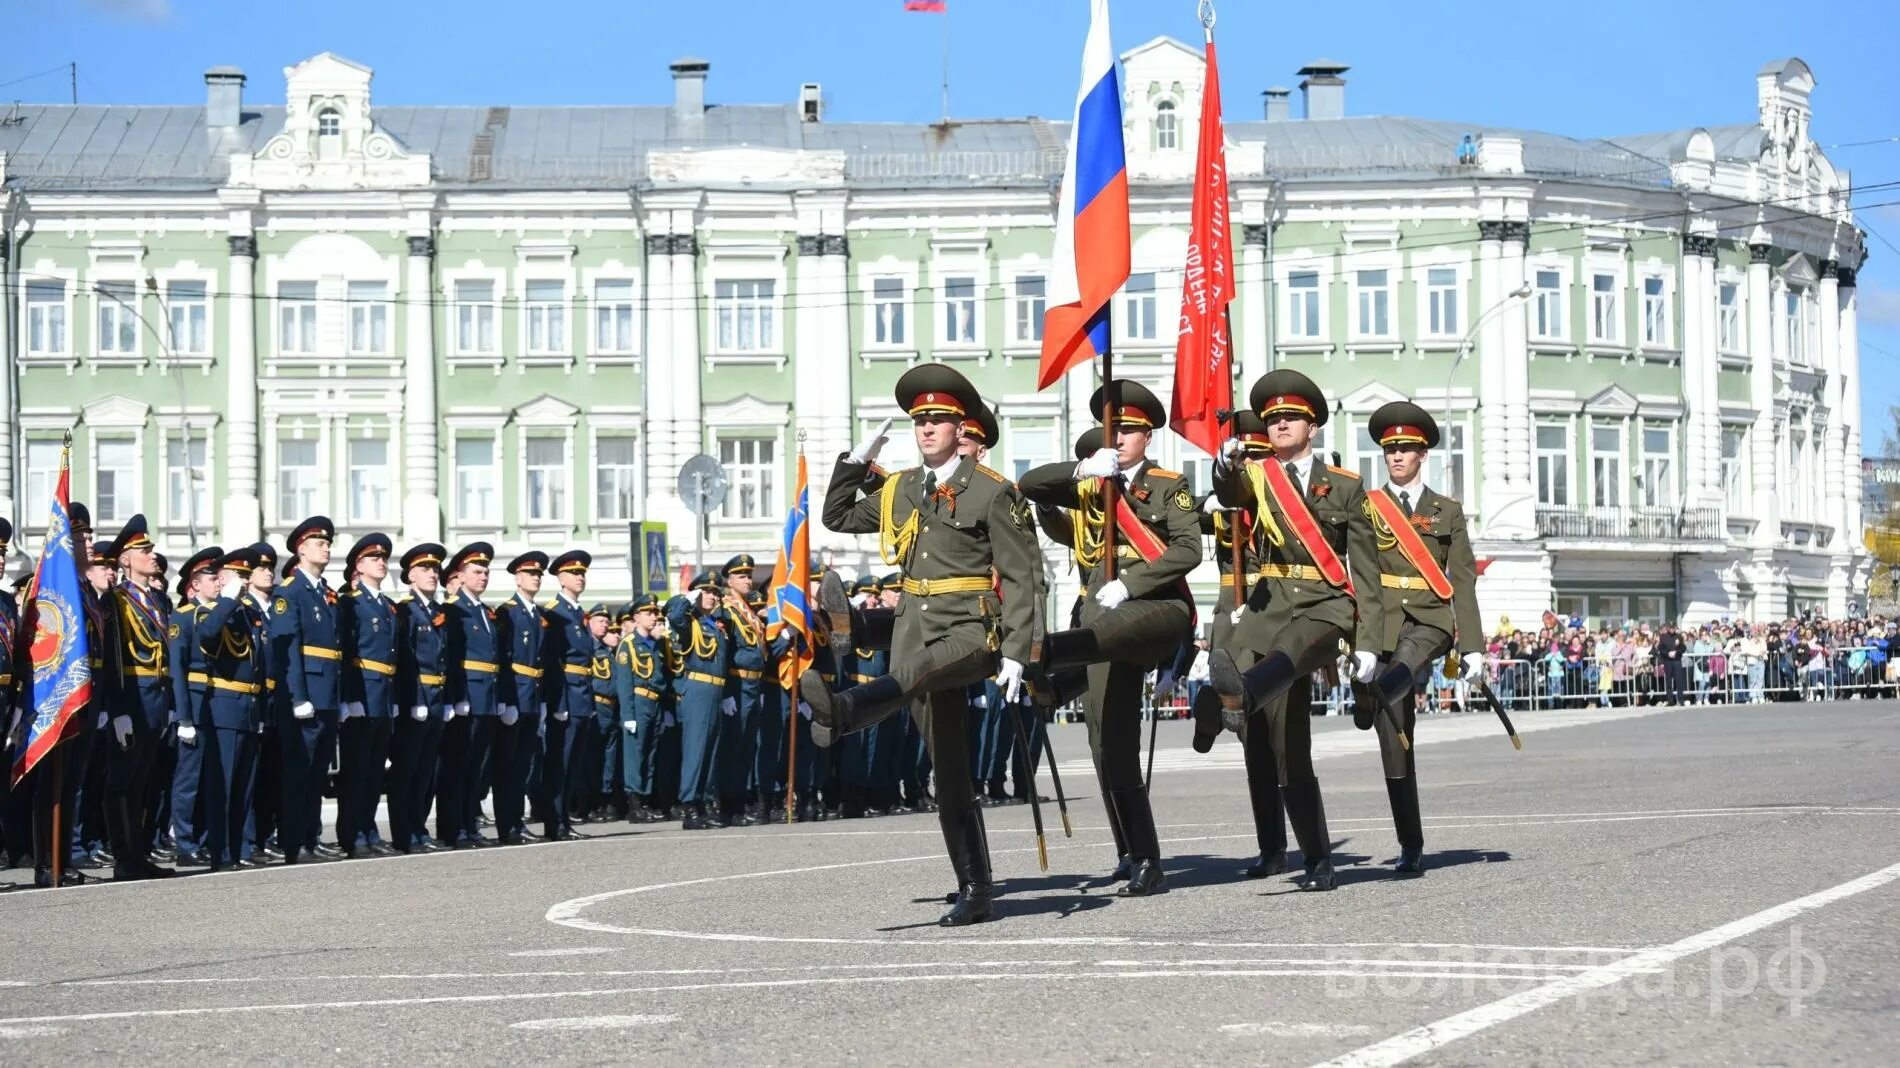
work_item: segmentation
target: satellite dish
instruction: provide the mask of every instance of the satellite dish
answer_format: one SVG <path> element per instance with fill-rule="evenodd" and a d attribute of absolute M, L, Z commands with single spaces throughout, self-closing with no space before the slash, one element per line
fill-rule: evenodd
<path fill-rule="evenodd" d="M 677 490 L 680 498 L 693 513 L 703 516 L 710 514 L 721 507 L 728 491 L 729 481 L 725 468 L 715 457 L 699 453 L 686 461 L 678 475 Z"/>

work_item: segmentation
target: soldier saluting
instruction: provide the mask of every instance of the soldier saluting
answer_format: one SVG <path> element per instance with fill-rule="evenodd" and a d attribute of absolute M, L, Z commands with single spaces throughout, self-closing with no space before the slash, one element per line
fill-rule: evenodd
<path fill-rule="evenodd" d="M 958 453 L 964 419 L 982 405 L 976 390 L 960 373 L 939 363 L 906 371 L 895 387 L 897 402 L 911 417 L 922 465 L 891 475 L 873 496 L 859 494 L 876 441 L 839 460 L 822 512 L 826 527 L 842 533 L 877 533 L 884 562 L 903 567 L 903 594 L 894 624 L 890 673 L 834 694 L 816 669 L 801 677 L 800 694 L 813 710 L 813 738 L 821 746 L 911 705 L 937 770 L 940 825 L 959 884 L 958 902 L 938 921 L 948 927 L 984 921 L 991 917 L 991 869 L 981 813 L 971 795 L 964 687 L 994 675 L 1011 701 L 1020 693 L 1025 666 L 1035 658 L 1045 591 L 1031 510 L 1007 478 Z"/>
<path fill-rule="evenodd" d="M 1224 719 L 1239 726 L 1249 710 L 1262 709 L 1275 756 L 1284 805 L 1306 867 L 1305 890 L 1331 890 L 1335 883 L 1322 799 L 1312 767 L 1310 730 L 1311 672 L 1333 660 L 1340 642 L 1355 641 L 1354 675 L 1360 682 L 1371 678 L 1382 633 L 1382 604 L 1377 596 L 1355 597 L 1355 577 L 1362 583 L 1379 572 L 1371 522 L 1365 518 L 1364 492 L 1357 474 L 1320 463 L 1312 447 L 1312 434 L 1325 423 L 1329 409 L 1324 395 L 1307 375 L 1281 368 L 1261 377 L 1250 390 L 1250 405 L 1265 421 L 1274 456 L 1262 459 L 1242 458 L 1235 443 L 1224 449 L 1217 467 L 1218 494 L 1223 505 L 1253 509 L 1263 590 L 1237 620 L 1234 640 L 1261 659 L 1243 671 L 1229 650 L 1213 649 L 1209 659 L 1210 680 L 1222 698 Z"/>
<path fill-rule="evenodd" d="M 1368 420 L 1370 434 L 1383 450 L 1388 485 L 1366 493 L 1365 511 L 1376 538 L 1383 626 L 1379 647 L 1385 654 L 1374 682 L 1356 695 L 1355 726 L 1377 729 L 1388 794 L 1401 851 L 1397 872 L 1410 875 L 1422 874 L 1422 833 L 1413 750 L 1398 739 L 1396 728 L 1412 739 L 1416 715 L 1411 697 L 1416 682 L 1427 675 L 1431 663 L 1455 647 L 1459 649 L 1465 679 L 1481 678 L 1484 668 L 1483 636 L 1475 592 L 1476 564 L 1461 503 L 1425 485 L 1425 460 L 1440 440 L 1440 430 L 1430 414 L 1412 402 L 1396 401 L 1381 406 Z"/>

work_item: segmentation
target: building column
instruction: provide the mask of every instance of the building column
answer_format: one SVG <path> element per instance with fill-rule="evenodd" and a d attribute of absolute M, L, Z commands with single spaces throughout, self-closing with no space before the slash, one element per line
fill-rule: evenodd
<path fill-rule="evenodd" d="M 1840 498 L 1843 508 L 1842 524 L 1837 537 L 1849 552 L 1860 553 L 1866 518 L 1863 514 L 1861 407 L 1861 365 L 1858 343 L 1857 308 L 1857 271 L 1852 267 L 1839 267 L 1836 272 L 1839 307 L 1838 364 L 1842 382 L 1841 423 L 1843 431 L 1842 456 L 1844 478 Z"/>
<path fill-rule="evenodd" d="M 242 231 L 229 234 L 229 318 L 226 368 L 227 394 L 225 459 L 229 470 L 228 493 L 223 505 L 219 536 L 223 545 L 245 545 L 262 538 L 263 518 L 259 495 L 258 374 L 256 358 L 255 295 L 256 240 L 247 215 L 242 221 Z"/>
<path fill-rule="evenodd" d="M 11 320 L 13 307 L 22 300 L 17 294 L 23 292 L 18 286 L 12 273 L 10 256 L 14 236 L 10 232 L 0 231 L 0 417 L 10 421 L 12 416 L 12 394 L 15 377 L 16 339 Z M 33 522 L 35 517 L 21 514 L 15 507 L 14 466 L 14 441 L 18 431 L 10 425 L 0 436 L 0 516 L 18 517 L 24 522 Z M 7 570 L 7 561 L 0 553 L 0 571 Z M 7 213 L 0 209 L 0 217 L 7 217 Z"/>
<path fill-rule="evenodd" d="M 439 541 L 442 535 L 442 511 L 439 490 L 438 414 L 434 300 L 434 239 L 426 216 L 421 221 L 421 232 L 413 232 L 407 237 L 405 338 L 404 497 L 402 516 L 405 541 Z"/>
<path fill-rule="evenodd" d="M 1518 306 L 1504 306 L 1490 316 L 1479 336 L 1481 408 L 1485 441 L 1482 481 L 1488 488 L 1480 503 L 1487 538 L 1529 539 L 1536 537 L 1536 494 L 1531 478 L 1532 439 L 1528 381 L 1529 361 L 1527 325 L 1528 301 Z M 1494 257 L 1483 262 L 1481 289 L 1485 303 L 1475 314 L 1483 315 L 1524 282 L 1529 231 L 1528 223 L 1508 221 L 1481 224 L 1480 255 Z"/>
<path fill-rule="evenodd" d="M 1266 254 L 1271 240 L 1271 223 L 1243 225 L 1243 241 L 1239 266 L 1240 354 L 1240 383 L 1236 392 L 1238 397 L 1270 369 L 1272 347 L 1269 267 Z"/>
<path fill-rule="evenodd" d="M 1755 420 L 1749 436 L 1752 510 L 1757 524 L 1750 542 L 1750 562 L 1746 569 L 1753 591 L 1755 621 L 1778 619 L 1784 614 L 1786 603 L 1785 588 L 1773 558 L 1781 538 L 1780 517 L 1776 487 L 1777 418 L 1775 410 L 1773 322 L 1771 289 L 1770 248 L 1761 234 L 1762 240 L 1750 241 L 1751 258 L 1747 273 L 1748 307 L 1748 339 L 1750 354 L 1750 398 Z"/>
<path fill-rule="evenodd" d="M 1711 501 L 1710 485 L 1717 481 L 1711 473 L 1711 457 L 1708 447 L 1712 427 L 1720 426 L 1715 396 L 1710 387 L 1713 383 L 1713 352 L 1709 316 L 1713 303 L 1712 291 L 1714 238 L 1705 235 L 1685 234 L 1681 259 L 1682 387 L 1686 411 L 1682 450 L 1685 478 L 1685 505 L 1698 506 Z"/>
<path fill-rule="evenodd" d="M 1505 392 L 1506 475 L 1514 494 L 1506 506 L 1512 514 L 1499 516 L 1526 537 L 1535 532 L 1534 513 L 1535 492 L 1531 482 L 1533 442 L 1529 401 L 1528 317 L 1532 302 L 1520 301 L 1500 314 L 1503 329 Z M 1509 223 L 1501 249 L 1503 284 L 1513 290 L 1526 280 L 1529 224 L 1525 222 Z"/>
<path fill-rule="evenodd" d="M 1512 493 L 1507 481 L 1505 414 L 1505 391 L 1503 367 L 1503 325 L 1500 316 L 1494 315 L 1482 325 L 1474 341 L 1479 372 L 1478 401 L 1479 426 L 1475 429 L 1478 487 L 1477 509 L 1483 518 L 1485 535 L 1490 537 L 1496 529 L 1496 510 Z M 1475 316 L 1497 305 L 1506 291 L 1502 263 L 1502 241 L 1505 224 L 1497 221 L 1480 221 L 1477 273 L 1478 301 L 1470 313 Z"/>
<path fill-rule="evenodd" d="M 669 233 L 652 231 L 651 227 L 664 225 L 664 212 L 648 220 L 649 231 L 644 237 L 646 301 L 642 407 L 645 427 L 643 445 L 645 450 L 647 518 L 671 523 L 685 514 L 677 494 L 676 475 L 684 458 L 674 455 L 674 426 L 677 415 L 671 404 L 674 378 L 681 373 L 672 342 L 673 319 L 669 311 L 676 298 L 673 289 Z"/>
<path fill-rule="evenodd" d="M 855 435 L 853 416 L 853 362 L 850 341 L 850 317 L 854 291 L 849 281 L 849 244 L 845 233 L 820 234 L 817 268 L 818 285 L 812 294 L 843 294 L 820 302 L 816 315 L 817 366 L 823 369 L 822 382 L 826 384 L 815 435 L 807 441 L 807 455 L 815 461 L 811 466 L 815 486 L 822 470 L 822 480 L 828 485 L 832 457 L 853 447 Z M 812 353 L 801 353 L 801 366 L 808 366 Z M 842 208 L 834 225 L 842 230 Z"/>
<path fill-rule="evenodd" d="M 1844 409 L 1842 362 L 1840 352 L 1838 262 L 1832 259 L 1820 261 L 1818 282 L 1819 336 L 1822 369 L 1825 376 L 1821 398 L 1827 414 L 1821 442 L 1824 511 L 1815 519 L 1836 528 L 1831 546 L 1836 553 L 1851 552 L 1851 547 L 1846 542 L 1846 512 L 1843 501 L 1845 448 L 1845 426 L 1858 415 Z"/>
<path fill-rule="evenodd" d="M 675 213 L 675 232 L 671 234 L 668 245 L 672 279 L 672 355 L 680 370 L 674 377 L 670 396 L 675 415 L 673 449 L 676 465 L 705 450 L 704 419 L 702 397 L 703 352 L 701 347 L 697 268 L 698 244 L 694 229 L 693 211 Z"/>

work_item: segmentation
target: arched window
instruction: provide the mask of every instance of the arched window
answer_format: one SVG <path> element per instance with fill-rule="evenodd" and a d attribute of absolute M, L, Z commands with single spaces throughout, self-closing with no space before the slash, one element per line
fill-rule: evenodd
<path fill-rule="evenodd" d="M 335 159 L 341 157 L 341 117 L 339 112 L 333 108 L 326 108 L 317 114 L 318 159 Z"/>
<path fill-rule="evenodd" d="M 1175 103 L 1163 100 L 1156 105 L 1154 123 L 1154 147 L 1156 151 L 1175 150 L 1179 147 L 1178 120 Z"/>

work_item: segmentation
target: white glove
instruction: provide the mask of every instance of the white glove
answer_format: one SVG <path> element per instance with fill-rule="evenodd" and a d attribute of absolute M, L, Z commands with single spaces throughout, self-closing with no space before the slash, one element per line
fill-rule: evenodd
<path fill-rule="evenodd" d="M 313 704 L 308 701 L 304 701 L 293 706 L 293 717 L 297 719 L 304 720 L 314 718 L 315 714 L 315 709 Z"/>
<path fill-rule="evenodd" d="M 177 728 L 176 736 L 180 743 L 189 746 L 195 746 L 198 736 L 197 728 L 191 723 L 180 723 Z"/>
<path fill-rule="evenodd" d="M 220 587 L 220 598 L 236 600 L 242 592 L 245 584 L 242 578 L 234 574 L 229 574 L 223 580 Z"/>
<path fill-rule="evenodd" d="M 130 749 L 133 735 L 133 722 L 130 716 L 126 715 L 112 716 L 111 723 L 117 743 L 122 750 Z"/>
<path fill-rule="evenodd" d="M 1235 438 L 1230 438 L 1223 441 L 1218 451 L 1218 455 L 1224 464 L 1231 464 L 1232 460 L 1242 450 L 1239 440 Z"/>
<path fill-rule="evenodd" d="M 1213 515 L 1228 510 L 1221 503 L 1217 494 L 1210 493 L 1206 498 L 1201 509 L 1205 514 Z"/>
<path fill-rule="evenodd" d="M 1109 582 L 1099 589 L 1095 598 L 1098 604 L 1105 610 L 1112 610 L 1128 600 L 1128 591 L 1123 580 L 1117 579 Z"/>
<path fill-rule="evenodd" d="M 346 721 L 352 718 L 365 715 L 364 705 L 359 702 L 343 702 L 340 707 L 340 721 Z"/>
<path fill-rule="evenodd" d="M 1486 662 L 1485 653 L 1478 652 L 1464 655 L 1461 661 L 1460 675 L 1465 681 L 1474 681 L 1482 678 L 1485 670 Z"/>
<path fill-rule="evenodd" d="M 108 722 L 108 712 L 101 708 L 98 714 L 95 726 L 95 729 L 104 729 Z"/>
<path fill-rule="evenodd" d="M 443 722 L 448 722 L 454 719 L 457 714 L 457 706 L 453 704 L 443 706 Z"/>
<path fill-rule="evenodd" d="M 1007 702 L 1014 703 L 1019 699 L 1023 686 L 1024 664 L 1008 657 L 1002 657 L 995 679 Z"/>
<path fill-rule="evenodd" d="M 412 708 L 411 713 L 413 719 L 419 722 L 426 721 L 430 712 L 426 705 L 417 705 Z"/>
<path fill-rule="evenodd" d="M 454 703 L 454 713 L 465 716 L 470 714 L 471 706 L 470 702 L 465 700 Z"/>
<path fill-rule="evenodd" d="M 564 709 L 559 709 L 554 712 L 552 718 L 557 722 L 566 722 L 569 717 L 568 711 Z"/>
<path fill-rule="evenodd" d="M 502 725 L 507 726 L 512 726 L 518 721 L 518 711 L 513 705 L 504 705 L 499 708 L 499 719 Z"/>
<path fill-rule="evenodd" d="M 722 699 L 720 707 L 723 714 L 728 716 L 735 715 L 737 710 L 737 700 L 731 697 L 727 697 Z"/>
<path fill-rule="evenodd" d="M 1244 614 L 1246 608 L 1242 607 L 1233 609 L 1230 613 L 1230 623 L 1238 625 Z"/>
<path fill-rule="evenodd" d="M 677 726 L 677 721 L 673 712 L 669 710 L 663 713 L 663 717 L 662 724 L 664 728 L 672 728 Z M 808 717 L 810 712 L 807 712 Z"/>
<path fill-rule="evenodd" d="M 797 705 L 798 713 L 809 721 L 813 714 L 813 710 L 807 702 L 800 700 Z"/>
<path fill-rule="evenodd" d="M 1074 474 L 1077 480 L 1093 477 L 1107 478 L 1116 475 L 1119 470 L 1117 450 L 1103 447 L 1077 464 Z"/>
<path fill-rule="evenodd" d="M 394 718 L 400 715 L 400 709 L 399 705 L 392 703 L 391 708 L 390 717 Z"/>
<path fill-rule="evenodd" d="M 625 733 L 631 736 L 637 734 L 637 721 L 633 720 L 625 720 L 622 725 Z"/>
<path fill-rule="evenodd" d="M 1377 665 L 1377 658 L 1375 654 L 1364 650 L 1358 650 L 1353 653 L 1354 665 L 1353 679 L 1362 683 L 1369 682 L 1372 678 Z"/>
<path fill-rule="evenodd" d="M 548 710 L 547 706 L 544 701 L 536 706 L 536 710 L 538 715 L 544 718 L 546 717 Z"/>
<path fill-rule="evenodd" d="M 1178 684 L 1178 680 L 1172 671 L 1165 670 L 1158 673 L 1153 689 L 1153 698 L 1158 699 L 1165 698 L 1172 694 Z"/>
<path fill-rule="evenodd" d="M 874 460 L 888 439 L 888 431 L 892 424 L 892 419 L 886 417 L 872 435 L 869 441 L 859 444 L 852 452 L 850 457 L 855 463 L 868 464 Z"/>

